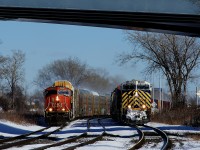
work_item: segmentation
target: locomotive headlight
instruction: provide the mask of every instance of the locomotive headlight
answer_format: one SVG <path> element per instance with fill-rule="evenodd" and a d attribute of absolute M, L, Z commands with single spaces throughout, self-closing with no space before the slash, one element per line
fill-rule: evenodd
<path fill-rule="evenodd" d="M 59 97 L 57 95 L 56 97 L 56 101 L 58 102 L 59 101 Z"/>
<path fill-rule="evenodd" d="M 53 109 L 51 108 L 49 108 L 49 110 L 51 113 Z"/>
<path fill-rule="evenodd" d="M 65 111 L 65 108 L 62 108 L 62 111 Z"/>
<path fill-rule="evenodd" d="M 138 97 L 138 92 L 136 90 L 135 94 L 135 97 Z"/>
<path fill-rule="evenodd" d="M 142 105 L 142 108 L 145 109 L 146 107 L 146 105 Z"/>
<path fill-rule="evenodd" d="M 128 105 L 128 109 L 131 109 L 131 105 Z"/>

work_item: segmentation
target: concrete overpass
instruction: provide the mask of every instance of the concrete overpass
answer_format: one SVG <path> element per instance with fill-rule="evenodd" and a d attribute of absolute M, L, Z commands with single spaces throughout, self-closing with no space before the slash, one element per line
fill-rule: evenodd
<path fill-rule="evenodd" d="M 178 34 L 193 36 L 200 36 L 200 4 L 199 0 L 0 0 L 0 19 L 3 20 L 28 21 L 37 22 L 58 23 L 67 24 L 81 25 L 94 26 L 137 30 L 159 32 Z"/>

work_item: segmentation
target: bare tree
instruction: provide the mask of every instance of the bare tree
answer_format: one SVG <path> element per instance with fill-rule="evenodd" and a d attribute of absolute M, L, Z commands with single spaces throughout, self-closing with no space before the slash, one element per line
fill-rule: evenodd
<path fill-rule="evenodd" d="M 77 87 L 78 86 L 86 79 L 88 78 L 88 67 L 85 63 L 81 62 L 78 58 L 69 58 L 67 59 L 54 61 L 53 65 L 52 66 L 53 71 L 55 75 L 63 79 L 67 79 L 72 82 L 73 85 Z"/>
<path fill-rule="evenodd" d="M 91 69 L 90 71 L 89 78 L 87 78 L 83 84 L 83 85 L 89 89 L 96 91 L 100 94 L 110 94 L 113 89 L 117 87 L 117 85 L 118 85 L 124 81 L 125 79 L 120 76 L 110 76 L 108 72 L 104 69 L 100 68 L 96 69 Z"/>
<path fill-rule="evenodd" d="M 6 57 L 2 56 L 0 56 L 0 78 L 4 77 L 2 76 L 3 74 L 3 68 L 1 67 L 3 63 L 6 63 L 4 62 L 8 59 Z"/>
<path fill-rule="evenodd" d="M 13 108 L 14 108 L 15 99 L 16 93 L 16 88 L 17 86 L 22 87 L 19 84 L 23 82 L 24 78 L 24 71 L 23 67 L 25 60 L 25 54 L 21 52 L 23 51 L 18 50 L 13 52 L 11 57 L 7 57 L 6 59 L 1 66 L 2 71 L 2 75 L 6 82 L 10 90 L 12 102 Z"/>
<path fill-rule="evenodd" d="M 51 63 L 45 66 L 41 69 L 38 71 L 38 74 L 35 80 L 34 79 L 34 83 L 40 88 L 43 89 L 47 87 L 52 85 L 52 83 L 56 80 L 58 80 L 57 75 L 56 77 L 52 69 L 52 63 Z"/>
<path fill-rule="evenodd" d="M 109 79 L 108 72 L 104 69 L 100 68 L 98 69 L 90 69 L 88 73 L 88 77 L 84 82 L 82 86 L 91 90 L 93 90 L 99 93 L 100 94 L 107 93 L 105 92 L 109 91 L 110 84 Z"/>
<path fill-rule="evenodd" d="M 68 80 L 76 87 L 78 87 L 88 76 L 88 66 L 84 63 L 83 63 L 77 58 L 69 58 L 67 59 L 57 60 L 43 67 L 39 72 L 36 80 L 34 81 L 39 87 L 44 88 L 51 85 L 56 80 Z"/>
<path fill-rule="evenodd" d="M 139 61 L 143 61 L 147 62 L 146 73 L 150 74 L 155 71 L 157 71 L 161 69 L 165 76 L 166 76 L 170 91 L 171 92 L 172 106 L 175 107 L 185 103 L 185 99 L 187 87 L 188 80 L 195 77 L 192 72 L 199 64 L 200 48 L 200 44 L 196 38 L 190 37 L 173 35 L 163 34 L 144 33 L 136 32 L 127 32 L 128 41 L 129 41 L 133 44 L 134 48 L 132 52 L 125 54 L 121 54 L 119 57 L 120 62 L 123 63 L 133 60 L 135 62 Z"/>
<path fill-rule="evenodd" d="M 90 67 L 86 64 L 81 62 L 78 58 L 69 58 L 67 59 L 57 60 L 45 66 L 40 70 L 36 79 L 34 82 L 35 82 L 37 86 L 43 89 L 53 84 L 55 80 L 68 80 L 77 88 L 86 88 L 97 92 L 103 94 L 110 92 L 114 87 L 112 86 L 116 86 L 115 84 L 119 78 L 111 77 L 109 76 L 107 71 L 104 69 L 94 69 Z"/>

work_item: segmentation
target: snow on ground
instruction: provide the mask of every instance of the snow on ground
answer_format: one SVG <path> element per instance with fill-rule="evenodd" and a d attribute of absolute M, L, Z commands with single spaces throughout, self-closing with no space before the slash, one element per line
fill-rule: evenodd
<path fill-rule="evenodd" d="M 21 134 L 25 134 L 30 132 L 44 128 L 45 127 L 34 125 L 22 125 L 18 124 L 8 121 L 4 120 L 0 120 L 0 137 L 11 137 L 16 136 Z"/>
<path fill-rule="evenodd" d="M 123 126 L 115 122 L 110 119 L 105 119 L 102 124 L 105 125 L 107 133 L 115 135 L 119 135 L 122 137 L 113 137 L 105 136 L 102 140 L 97 142 L 93 144 L 78 148 L 78 150 L 86 150 L 91 149 L 100 150 L 104 149 L 105 150 L 119 150 L 127 149 L 136 142 L 138 138 L 136 130 L 132 128 L 127 126 Z M 43 126 L 31 125 L 21 125 L 10 122 L 4 120 L 0 120 L 0 138 L 7 137 L 17 136 L 18 135 L 27 133 L 44 128 Z M 62 129 L 63 130 L 50 136 L 57 138 L 57 140 L 61 141 L 65 138 L 69 138 L 80 134 L 87 131 L 86 125 L 88 121 L 84 120 L 77 120 L 72 122 L 66 127 Z M 173 147 L 171 148 L 175 150 L 180 149 L 186 150 L 190 149 L 195 150 L 200 149 L 200 143 L 199 139 L 193 139 L 188 137 L 174 136 L 170 136 L 173 142 Z M 188 133 L 195 133 L 200 134 L 200 128 L 191 127 L 179 125 L 171 125 L 151 122 L 146 125 L 157 127 L 165 131 L 172 133 L 177 133 L 181 134 Z M 155 137 L 148 137 L 147 142 L 140 150 L 150 149 L 155 150 L 160 149 L 163 143 Z M 12 150 L 18 150 L 16 149 L 25 150 L 30 149 L 38 147 L 56 142 L 57 141 L 50 141 L 45 143 L 30 145 L 32 144 L 21 147 L 17 147 L 9 148 Z M 90 135 L 94 135 L 102 133 L 102 128 L 97 123 L 97 121 L 93 121 L 91 124 L 91 129 L 89 133 Z M 72 144 L 65 145 L 55 148 L 48 148 L 53 150 L 65 148 L 70 145 L 74 145 L 74 143 L 70 143 Z M 59 127 L 53 127 L 39 134 L 45 133 L 53 130 Z M 141 129 L 148 131 L 153 131 L 146 128 Z M 157 139 L 157 143 L 155 142 Z"/>
<path fill-rule="evenodd" d="M 193 133 L 200 134 L 200 127 L 193 127 L 181 125 L 172 125 L 159 123 L 151 122 L 149 123 L 147 123 L 147 125 L 155 127 L 157 127 L 162 130 L 167 131 L 169 133 L 176 133 L 180 135 L 183 135 L 187 133 Z"/>

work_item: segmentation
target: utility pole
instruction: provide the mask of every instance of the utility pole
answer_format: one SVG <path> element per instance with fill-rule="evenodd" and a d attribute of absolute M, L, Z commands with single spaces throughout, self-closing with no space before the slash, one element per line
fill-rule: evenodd
<path fill-rule="evenodd" d="M 196 94 L 197 106 L 198 108 L 198 97 L 200 93 L 198 93 L 198 87 L 196 87 Z"/>
<path fill-rule="evenodd" d="M 161 80 L 160 69 L 159 72 L 159 97 L 161 104 L 161 112 L 163 108 L 163 107 L 161 95 Z"/>
<path fill-rule="evenodd" d="M 153 102 L 154 104 L 154 72 L 152 75 L 153 84 L 152 85 L 152 92 Z"/>

